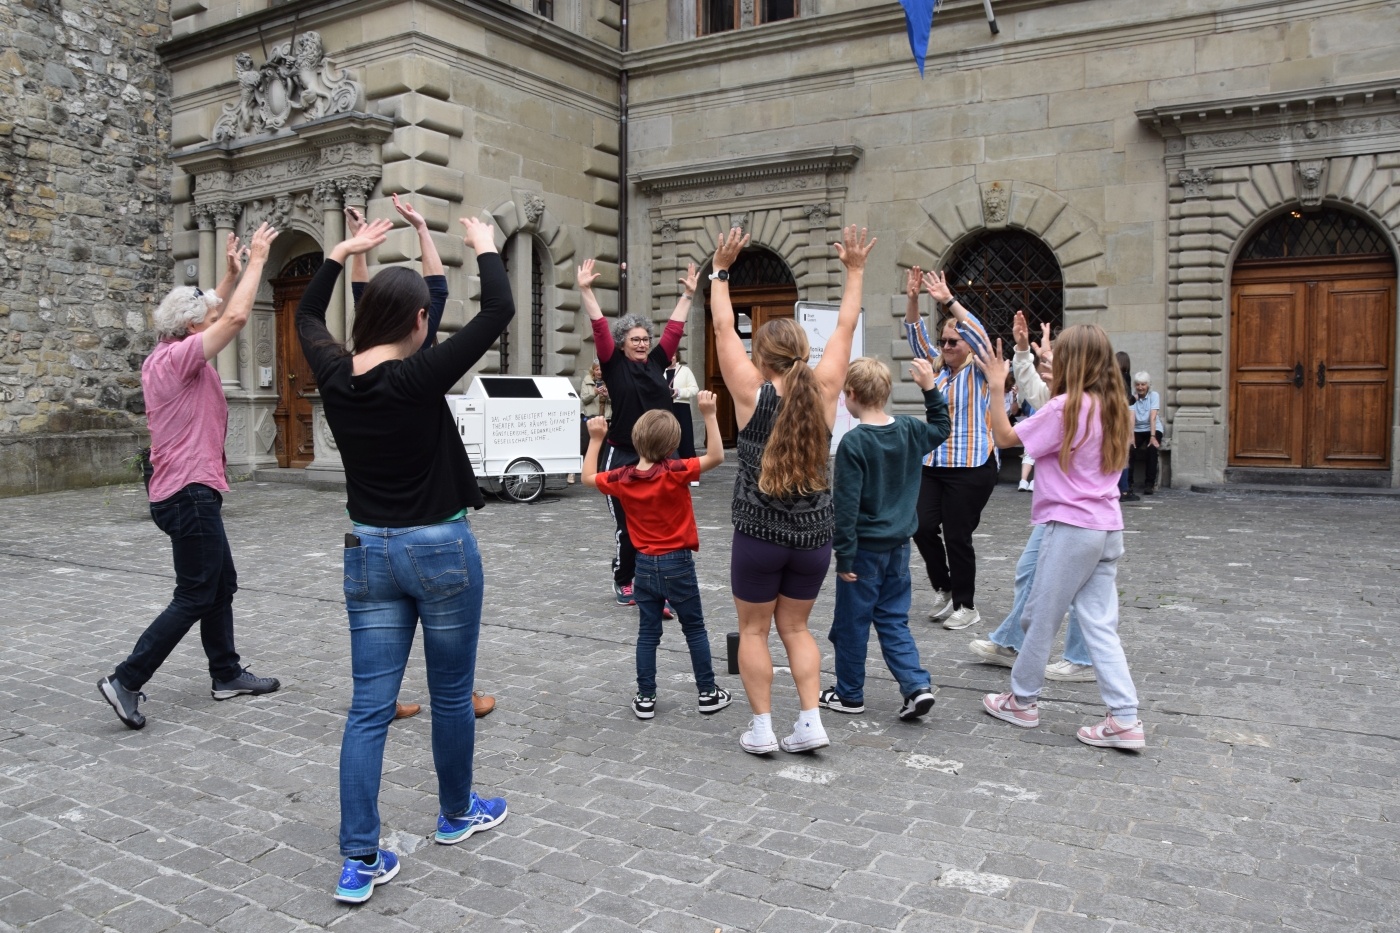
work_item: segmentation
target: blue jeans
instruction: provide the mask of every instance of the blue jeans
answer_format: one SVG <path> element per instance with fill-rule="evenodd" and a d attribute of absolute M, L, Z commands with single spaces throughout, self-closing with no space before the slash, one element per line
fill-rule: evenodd
<path fill-rule="evenodd" d="M 142 633 L 130 656 L 115 669 L 114 678 L 127 690 L 140 691 L 196 622 L 200 623 L 200 634 L 212 678 L 221 682 L 236 679 L 243 669 L 234 644 L 232 600 L 237 588 L 236 573 L 221 516 L 222 494 L 208 486 L 191 482 L 169 498 L 149 504 L 153 521 L 171 540 L 176 586 L 170 604 Z"/>
<path fill-rule="evenodd" d="M 361 544 L 344 548 L 344 590 L 349 619 L 354 689 L 340 755 L 341 853 L 346 857 L 374 854 L 379 848 L 380 826 L 378 805 L 384 746 L 417 625 L 421 617 L 432 720 L 432 745 L 441 813 L 457 819 L 470 809 L 475 722 L 472 695 L 481 616 L 483 579 L 479 549 L 466 519 L 406 528 L 354 527 Z"/>
<path fill-rule="evenodd" d="M 1003 622 L 989 637 L 993 643 L 1020 651 L 1026 635 L 1022 625 L 1022 614 L 1034 582 L 1040 549 L 1040 544 L 1046 529 L 1046 524 L 1035 525 L 1016 566 L 1013 607 L 1010 613 Z M 1069 609 L 1069 622 L 1066 632 L 1064 658 L 1076 664 L 1091 665 L 1092 661 L 1074 609 Z"/>
<path fill-rule="evenodd" d="M 909 569 L 910 546 L 908 542 L 890 552 L 856 551 L 854 570 L 858 579 L 852 583 L 837 578 L 834 622 L 828 636 L 835 649 L 836 692 L 844 700 L 862 703 L 870 626 L 874 625 L 884 659 L 904 698 L 931 684 L 930 674 L 921 668 L 917 647 L 909 627 L 908 615 L 911 603 L 911 581 Z"/>
<path fill-rule="evenodd" d="M 707 630 L 705 626 L 692 551 L 680 550 L 661 555 L 636 554 L 634 593 L 640 616 L 636 655 L 638 694 L 649 696 L 656 695 L 657 651 L 663 632 L 663 607 L 668 600 L 678 619 L 687 642 L 698 693 L 714 692 L 716 685 Z"/>

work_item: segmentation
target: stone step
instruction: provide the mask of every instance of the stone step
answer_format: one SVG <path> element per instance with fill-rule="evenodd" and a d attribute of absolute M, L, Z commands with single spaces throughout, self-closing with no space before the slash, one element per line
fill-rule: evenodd
<path fill-rule="evenodd" d="M 307 476 L 306 470 L 297 468 L 265 468 L 253 470 L 252 478 L 254 482 L 305 484 Z"/>
<path fill-rule="evenodd" d="M 1193 484 L 1189 487 L 1193 492 L 1222 497 L 1283 497 L 1314 498 L 1319 497 L 1358 500 L 1388 500 L 1400 502 L 1400 488 L 1383 488 L 1348 486 L 1313 486 L 1243 483 L 1226 483 L 1222 484 Z"/>
<path fill-rule="evenodd" d="M 1225 471 L 1225 483 L 1230 484 L 1246 484 L 1276 486 L 1368 487 L 1373 488 L 1389 488 L 1391 483 L 1390 470 L 1362 470 L 1290 469 L 1229 467 Z"/>

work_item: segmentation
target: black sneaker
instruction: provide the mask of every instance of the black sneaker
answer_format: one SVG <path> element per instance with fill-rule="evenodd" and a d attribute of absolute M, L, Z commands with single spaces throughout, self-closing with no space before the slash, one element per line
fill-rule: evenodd
<path fill-rule="evenodd" d="M 134 730 L 141 730 L 146 723 L 146 718 L 138 711 L 138 701 L 147 699 L 143 692 L 128 690 L 112 677 L 103 677 L 97 686 L 104 699 L 111 705 L 118 716 L 127 727 Z"/>
<path fill-rule="evenodd" d="M 1141 501 L 1141 497 L 1131 491 L 1120 495 L 1120 501 L 1132 502 Z"/>
<path fill-rule="evenodd" d="M 638 719 L 649 720 L 655 717 L 656 699 L 655 695 L 645 696 L 639 693 L 633 699 L 631 703 L 632 710 Z"/>
<path fill-rule="evenodd" d="M 732 695 L 724 688 L 716 686 L 713 690 L 707 693 L 700 693 L 698 698 L 697 707 L 698 711 L 703 714 L 712 714 L 726 707 L 732 703 Z"/>
<path fill-rule="evenodd" d="M 836 692 L 835 687 L 830 687 L 823 690 L 819 695 L 819 705 L 835 711 L 850 714 L 859 714 L 864 712 L 865 708 L 863 702 L 853 702 L 842 699 Z"/>
<path fill-rule="evenodd" d="M 280 688 L 280 681 L 275 678 L 257 677 L 245 668 L 241 672 L 238 677 L 226 682 L 212 681 L 211 695 L 217 700 L 225 700 L 241 695 L 261 695 L 274 692 Z"/>
<path fill-rule="evenodd" d="M 920 688 L 904 699 L 904 703 L 898 715 L 903 720 L 907 720 L 919 718 L 929 713 L 935 704 L 935 699 L 928 687 Z"/>

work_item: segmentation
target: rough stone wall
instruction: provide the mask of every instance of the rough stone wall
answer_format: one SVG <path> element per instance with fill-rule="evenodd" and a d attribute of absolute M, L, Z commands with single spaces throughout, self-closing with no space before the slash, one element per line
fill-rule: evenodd
<path fill-rule="evenodd" d="M 170 284 L 165 254 L 170 240 L 169 79 L 154 50 L 169 34 L 168 3 L 122 0 L 82 3 L 71 0 L 13 0 L 0 5 L 0 190 L 4 242 L 0 254 L 0 495 L 120 479 L 122 458 L 130 455 L 144 423 L 139 366 L 153 345 L 147 312 Z"/>

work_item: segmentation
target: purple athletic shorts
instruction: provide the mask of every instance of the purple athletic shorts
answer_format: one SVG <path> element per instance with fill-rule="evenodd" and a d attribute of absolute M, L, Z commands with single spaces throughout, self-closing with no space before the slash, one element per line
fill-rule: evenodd
<path fill-rule="evenodd" d="M 733 538 L 731 560 L 731 587 L 735 598 L 745 602 L 764 603 L 776 600 L 779 595 L 796 600 L 816 599 L 829 571 L 832 552 L 831 541 L 816 549 L 800 550 L 760 540 L 736 530 Z"/>

